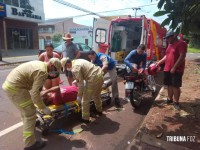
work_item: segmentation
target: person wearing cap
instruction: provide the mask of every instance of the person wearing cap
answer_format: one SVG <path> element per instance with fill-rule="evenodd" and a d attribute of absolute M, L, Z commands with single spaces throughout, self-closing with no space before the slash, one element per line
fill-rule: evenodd
<path fill-rule="evenodd" d="M 166 50 L 166 54 L 161 60 L 157 62 L 157 66 L 158 65 L 165 63 L 164 70 L 164 83 L 168 88 L 168 98 L 166 102 L 164 103 L 169 104 L 174 102 L 174 108 L 178 110 L 180 109 L 179 100 L 181 92 L 180 88 L 182 85 L 182 77 L 184 72 L 185 64 L 185 59 L 187 51 L 187 43 L 181 40 L 178 40 L 177 35 L 171 30 L 169 30 L 164 38 L 166 38 L 167 42 L 168 42 L 168 46 Z"/>
<path fill-rule="evenodd" d="M 23 123 L 23 139 L 25 146 L 24 150 L 40 149 L 46 145 L 43 141 L 36 141 L 34 130 L 35 129 L 36 115 L 36 107 L 45 114 L 50 114 L 51 112 L 50 110 L 43 102 L 40 95 L 40 91 L 41 91 L 46 79 L 49 78 L 56 78 L 59 74 L 61 68 L 61 64 L 59 59 L 57 58 L 52 58 L 48 61 L 50 62 L 32 61 L 21 64 L 10 72 L 2 86 L 3 90 L 4 90 L 8 97 L 20 112 Z"/>
<path fill-rule="evenodd" d="M 64 37 L 63 38 L 63 39 L 65 42 L 63 46 L 63 57 L 68 57 L 72 60 L 76 59 L 80 57 L 80 52 L 77 48 L 75 44 L 71 41 L 73 41 L 73 38 L 70 33 L 66 33 Z M 72 84 L 73 79 L 71 71 L 67 71 L 66 69 L 66 73 L 65 71 L 68 81 L 69 85 L 73 85 Z"/>
<path fill-rule="evenodd" d="M 56 58 L 61 59 L 61 58 L 58 53 L 54 52 L 53 53 L 54 47 L 52 43 L 47 43 L 45 46 L 46 52 L 42 53 L 39 57 L 39 60 L 44 62 L 48 62 L 51 58 Z M 55 86 L 59 86 L 61 79 L 60 81 L 60 77 L 50 80 L 51 79 L 47 79 L 45 82 L 44 88 L 46 89 L 50 89 L 50 88 Z"/>
<path fill-rule="evenodd" d="M 112 94 L 115 102 L 115 106 L 119 108 L 122 107 L 119 99 L 119 95 L 117 79 L 117 73 L 115 65 L 115 61 L 112 58 L 105 54 L 101 53 L 97 53 L 94 51 L 90 51 L 88 55 L 88 56 L 92 62 L 93 63 L 96 65 L 101 67 L 103 72 L 104 72 L 104 75 L 108 72 L 112 82 Z"/>
<path fill-rule="evenodd" d="M 68 58 L 64 58 L 60 60 L 63 68 L 71 71 L 74 78 L 78 84 L 78 93 L 77 98 L 78 102 L 81 98 L 82 114 L 82 122 L 87 123 L 91 122 L 90 121 L 90 102 L 93 98 L 96 108 L 98 116 L 102 114 L 102 102 L 100 98 L 101 96 L 101 91 L 103 83 L 103 73 L 102 69 L 98 66 L 96 66 L 92 63 L 86 60 L 82 59 L 76 59 L 72 61 Z M 84 86 L 84 82 L 85 80 L 85 84 Z"/>

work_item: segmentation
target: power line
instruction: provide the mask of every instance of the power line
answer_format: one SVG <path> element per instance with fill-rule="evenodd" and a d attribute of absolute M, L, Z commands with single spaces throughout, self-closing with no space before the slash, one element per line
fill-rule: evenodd
<path fill-rule="evenodd" d="M 96 12 L 92 12 L 85 9 L 79 7 L 70 3 L 66 2 L 62 0 L 52 0 L 57 2 L 59 3 L 75 9 L 85 12 L 87 12 L 87 14 L 72 16 L 67 17 L 70 18 L 81 17 L 89 15 L 95 15 L 100 17 L 104 17 L 103 16 L 99 14 L 105 13 L 119 11 L 130 9 L 134 9 L 144 7 L 155 5 L 159 4 L 158 3 L 148 4 L 135 7 L 131 7 L 125 8 L 115 10 L 103 11 L 94 13 Z"/>
<path fill-rule="evenodd" d="M 159 3 L 156 3 L 152 4 L 143 5 L 135 7 L 130 7 L 121 9 L 113 10 L 106 11 L 98 12 L 96 13 L 104 13 L 117 11 L 129 9 L 132 9 L 144 7 L 153 5 L 157 5 Z"/>
<path fill-rule="evenodd" d="M 92 15 L 96 15 L 97 16 L 102 17 L 102 16 L 94 12 L 92 12 L 90 11 L 75 5 L 65 1 L 61 0 L 52 0 L 56 2 L 67 6 L 78 10 L 81 11 L 88 13 Z"/>

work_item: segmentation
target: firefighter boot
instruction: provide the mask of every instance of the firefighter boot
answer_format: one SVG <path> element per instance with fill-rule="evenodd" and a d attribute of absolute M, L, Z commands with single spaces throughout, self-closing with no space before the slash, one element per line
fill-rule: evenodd
<path fill-rule="evenodd" d="M 24 150 L 37 150 L 41 149 L 46 145 L 44 141 L 36 141 L 33 145 L 29 147 L 25 147 Z"/>

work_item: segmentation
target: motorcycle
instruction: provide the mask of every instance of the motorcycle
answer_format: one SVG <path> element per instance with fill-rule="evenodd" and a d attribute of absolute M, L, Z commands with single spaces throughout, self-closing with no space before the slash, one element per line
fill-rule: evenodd
<path fill-rule="evenodd" d="M 157 91 L 156 84 L 154 77 L 157 73 L 159 70 L 159 66 L 152 62 L 151 62 L 149 63 L 148 63 L 146 68 L 144 72 L 141 74 L 136 73 L 132 73 L 129 68 L 125 68 L 127 69 L 127 73 L 124 77 L 125 83 L 125 98 L 128 102 L 129 100 L 131 104 L 134 108 L 139 108 L 141 105 L 143 98 L 144 100 L 144 95 L 150 92 L 151 92 L 152 96 L 156 96 L 155 95 Z"/>

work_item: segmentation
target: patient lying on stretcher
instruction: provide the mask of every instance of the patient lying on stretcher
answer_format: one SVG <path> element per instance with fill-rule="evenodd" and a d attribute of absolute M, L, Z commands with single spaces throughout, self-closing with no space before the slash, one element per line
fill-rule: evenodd
<path fill-rule="evenodd" d="M 69 102 L 77 100 L 78 88 L 76 81 L 74 81 L 72 85 L 73 86 L 56 86 L 49 89 L 43 90 L 40 94 L 44 101 L 44 102 L 47 106 L 50 105 L 61 105 L 67 102 Z M 105 81 L 102 87 L 102 89 L 105 89 L 109 87 L 112 83 L 110 79 Z M 80 98 L 79 100 L 81 100 Z M 80 101 L 79 102 L 80 104 Z"/>
<path fill-rule="evenodd" d="M 43 90 L 41 93 L 42 99 L 43 97 L 44 102 L 47 106 L 50 105 L 61 105 L 67 102 L 75 101 L 77 97 L 78 91 L 78 87 L 76 86 L 54 86 L 56 87 L 52 87 L 52 88 L 47 90 Z"/>

